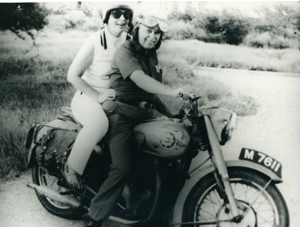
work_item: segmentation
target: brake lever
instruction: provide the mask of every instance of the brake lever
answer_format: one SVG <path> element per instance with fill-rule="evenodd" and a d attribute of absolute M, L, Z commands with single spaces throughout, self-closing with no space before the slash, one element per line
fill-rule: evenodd
<path fill-rule="evenodd" d="M 191 94 L 189 100 L 192 102 L 199 100 L 198 99 L 202 98 L 202 96 L 197 96 L 193 94 Z"/>

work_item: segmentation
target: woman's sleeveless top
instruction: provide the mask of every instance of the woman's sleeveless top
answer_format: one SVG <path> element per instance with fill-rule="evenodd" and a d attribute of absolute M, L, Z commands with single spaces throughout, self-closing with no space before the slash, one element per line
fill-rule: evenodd
<path fill-rule="evenodd" d="M 94 52 L 93 61 L 87 69 L 82 77 L 86 82 L 96 90 L 103 88 L 109 88 L 110 83 L 108 74 L 111 69 L 111 62 L 113 58 L 115 52 L 117 48 L 121 46 L 125 42 L 126 38 L 126 33 L 124 32 L 118 37 L 111 35 L 106 27 L 91 35 L 87 38 L 86 42 L 93 42 L 94 46 Z"/>

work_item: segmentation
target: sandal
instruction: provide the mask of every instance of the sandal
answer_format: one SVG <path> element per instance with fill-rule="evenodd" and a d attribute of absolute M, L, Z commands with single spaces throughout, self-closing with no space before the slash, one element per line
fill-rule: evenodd
<path fill-rule="evenodd" d="M 62 174 L 67 184 L 72 188 L 83 189 L 83 185 L 82 184 L 81 179 L 75 170 L 72 168 L 66 163 L 65 164 L 62 168 Z"/>

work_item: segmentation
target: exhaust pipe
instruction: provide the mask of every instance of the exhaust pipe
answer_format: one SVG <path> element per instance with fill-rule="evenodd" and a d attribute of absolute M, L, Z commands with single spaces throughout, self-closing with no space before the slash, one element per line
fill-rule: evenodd
<path fill-rule="evenodd" d="M 34 189 L 39 193 L 45 196 L 50 199 L 58 202 L 64 205 L 69 206 L 74 208 L 78 208 L 82 207 L 80 200 L 73 197 L 69 195 L 61 195 L 59 191 L 57 190 L 51 189 L 47 187 L 42 185 L 38 185 L 30 183 L 29 184 L 28 182 L 27 187 Z M 86 206 L 83 206 L 83 208 L 88 209 Z"/>

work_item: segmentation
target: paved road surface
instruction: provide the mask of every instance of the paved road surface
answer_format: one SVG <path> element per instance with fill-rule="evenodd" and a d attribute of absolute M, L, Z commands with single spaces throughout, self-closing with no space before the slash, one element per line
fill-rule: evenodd
<path fill-rule="evenodd" d="M 223 82 L 234 90 L 241 93 L 249 95 L 257 99 L 261 106 L 258 111 L 257 115 L 243 118 L 238 122 L 238 129 L 234 132 L 233 137 L 229 144 L 224 147 L 224 151 L 225 157 L 237 159 L 241 147 L 251 148 L 268 154 L 283 163 L 283 184 L 279 184 L 278 187 L 285 198 L 289 209 L 291 222 L 291 227 L 295 227 L 299 226 L 300 220 L 299 210 L 300 202 L 300 110 L 300 74 L 291 74 L 264 72 L 258 72 L 242 70 L 224 70 L 209 68 L 200 68 L 197 72 L 198 75 L 211 77 L 215 79 Z"/>

